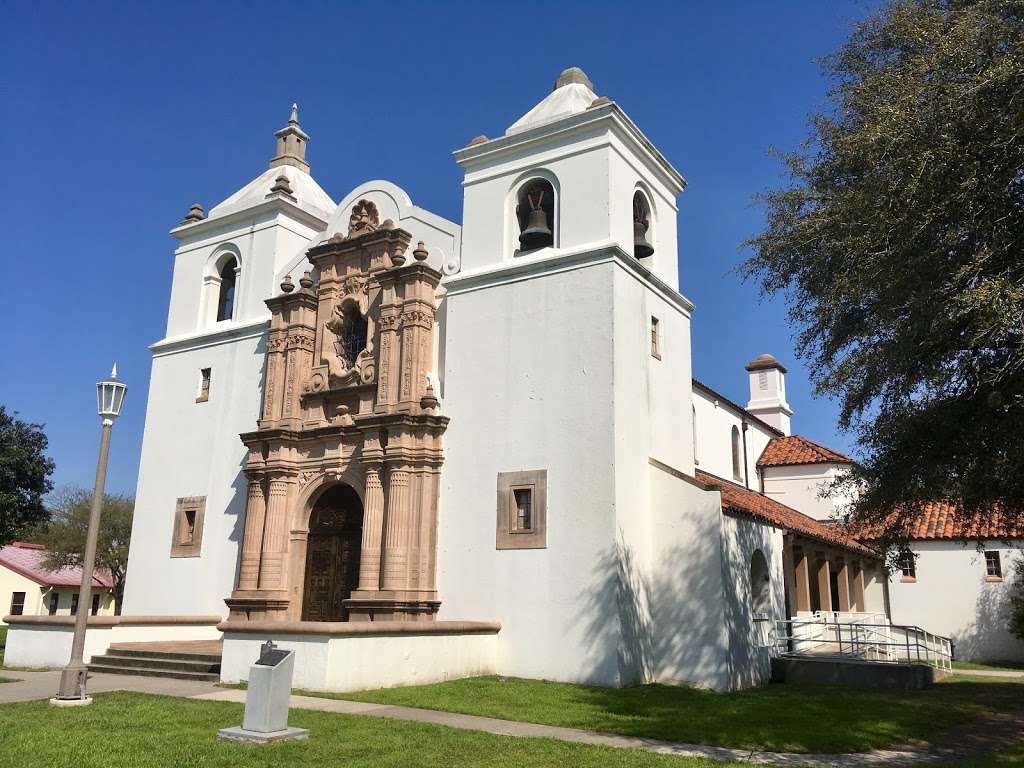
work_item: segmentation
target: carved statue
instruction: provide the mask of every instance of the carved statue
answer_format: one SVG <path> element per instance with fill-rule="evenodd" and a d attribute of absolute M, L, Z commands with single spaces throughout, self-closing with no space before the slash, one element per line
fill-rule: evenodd
<path fill-rule="evenodd" d="M 366 200 L 359 200 L 353 208 L 349 223 L 347 238 L 351 238 L 359 236 L 378 229 L 379 225 L 379 213 L 374 203 Z"/>

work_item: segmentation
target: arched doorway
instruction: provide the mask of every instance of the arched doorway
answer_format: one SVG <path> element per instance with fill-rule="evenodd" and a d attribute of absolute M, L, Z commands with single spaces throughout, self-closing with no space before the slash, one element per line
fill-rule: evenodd
<path fill-rule="evenodd" d="M 349 485 L 334 485 L 318 498 L 311 511 L 308 536 L 302 613 L 302 621 L 346 621 L 349 615 L 343 603 L 357 586 L 361 544 L 363 511 L 361 499 Z"/>

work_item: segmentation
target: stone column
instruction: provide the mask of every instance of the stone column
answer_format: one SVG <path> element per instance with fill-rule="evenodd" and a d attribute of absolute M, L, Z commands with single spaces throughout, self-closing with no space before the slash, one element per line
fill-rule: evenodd
<path fill-rule="evenodd" d="M 795 612 L 810 612 L 811 608 L 809 562 L 804 550 L 795 548 L 793 552 L 795 563 L 795 590 L 796 594 L 795 607 Z"/>
<path fill-rule="evenodd" d="M 262 477 L 257 476 L 249 479 L 247 504 L 239 575 L 238 588 L 242 590 L 255 590 L 258 584 L 265 519 L 266 505 Z"/>
<path fill-rule="evenodd" d="M 854 610 L 861 612 L 867 612 L 865 596 L 864 574 L 862 564 L 858 562 L 853 565 L 852 590 L 852 599 L 854 606 Z"/>
<path fill-rule="evenodd" d="M 839 611 L 847 612 L 851 611 L 850 590 L 850 579 L 847 561 L 844 559 L 839 561 L 837 577 L 838 587 Z"/>
<path fill-rule="evenodd" d="M 831 596 L 830 565 L 828 558 L 821 553 L 817 569 L 817 584 L 821 611 L 833 611 Z"/>
<path fill-rule="evenodd" d="M 384 516 L 384 499 L 381 464 L 373 464 L 366 467 L 366 478 L 359 578 L 359 590 L 375 591 L 381 588 L 381 552 Z"/>
<path fill-rule="evenodd" d="M 285 354 L 285 334 L 279 331 L 272 331 L 267 344 L 266 368 L 267 370 L 264 390 L 263 421 L 268 422 L 273 422 L 281 417 L 284 390 Z"/>
<path fill-rule="evenodd" d="M 384 561 L 382 567 L 382 589 L 387 590 L 404 590 L 406 586 L 406 569 L 408 552 L 407 547 L 409 523 L 409 472 L 403 469 L 391 469 L 389 479 L 389 487 L 384 546 Z"/>
<path fill-rule="evenodd" d="M 274 590 L 284 588 L 283 578 L 284 574 L 283 568 L 287 539 L 287 509 L 289 482 L 286 475 L 276 474 L 270 478 L 266 518 L 263 540 L 263 549 L 259 571 L 259 589 L 264 590 Z"/>

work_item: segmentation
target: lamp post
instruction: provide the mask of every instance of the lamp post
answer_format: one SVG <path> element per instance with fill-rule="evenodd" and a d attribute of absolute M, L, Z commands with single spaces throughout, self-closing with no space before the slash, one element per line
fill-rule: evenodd
<path fill-rule="evenodd" d="M 86 695 L 87 668 L 83 660 L 87 622 L 90 610 L 90 600 L 100 519 L 101 515 L 109 447 L 113 423 L 120 414 L 127 387 L 117 379 L 116 363 L 109 378 L 97 383 L 97 403 L 98 413 L 102 420 L 101 440 L 82 569 L 82 577 L 70 661 L 62 672 L 58 694 L 50 703 L 58 705 L 79 705 L 91 703 L 91 698 Z"/>

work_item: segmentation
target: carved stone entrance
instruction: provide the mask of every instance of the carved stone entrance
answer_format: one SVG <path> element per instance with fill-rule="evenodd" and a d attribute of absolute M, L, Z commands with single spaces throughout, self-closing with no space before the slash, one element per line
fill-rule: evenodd
<path fill-rule="evenodd" d="M 379 217 L 373 203 L 362 199 L 354 207 L 347 237 L 337 233 L 306 252 L 320 279 L 306 272 L 295 286 L 290 277 L 281 283 L 281 294 L 265 301 L 271 315 L 267 344 L 263 405 L 256 430 L 240 435 L 249 450 L 245 470 L 249 484 L 237 587 L 226 601 L 233 620 L 265 621 L 334 620 L 433 621 L 440 605 L 436 587 L 437 519 L 443 435 L 448 423 L 429 378 L 434 370 L 436 292 L 443 274 L 426 264 L 428 252 L 421 242 L 407 259 L 411 235 Z"/>
<path fill-rule="evenodd" d="M 348 621 L 348 611 L 344 604 L 358 584 L 363 512 L 361 501 L 355 491 L 348 485 L 335 485 L 320 496 L 313 508 L 310 518 L 306 560 L 302 615 L 302 621 Z"/>

